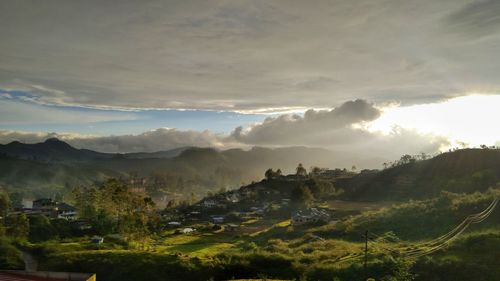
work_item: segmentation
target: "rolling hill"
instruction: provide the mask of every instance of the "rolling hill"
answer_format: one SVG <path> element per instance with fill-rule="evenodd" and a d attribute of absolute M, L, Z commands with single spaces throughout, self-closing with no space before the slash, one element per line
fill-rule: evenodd
<path fill-rule="evenodd" d="M 345 163 L 346 155 L 319 148 L 295 147 L 272 148 L 254 147 L 248 150 L 237 149 L 219 150 L 208 148 L 185 147 L 172 150 L 149 153 L 132 153 L 118 154 L 104 153 L 83 149 L 77 149 L 58 139 L 49 139 L 44 142 L 35 144 L 26 144 L 15 142 L 0 146 L 0 185 L 22 188 L 35 188 L 41 190 L 47 187 L 89 184 L 110 177 L 120 177 L 132 172 L 145 177 L 157 173 L 165 173 L 180 176 L 186 179 L 198 179 L 198 188 L 219 189 L 217 178 L 225 178 L 225 184 L 234 187 L 262 179 L 265 170 L 269 168 L 280 169 L 285 173 L 292 173 L 299 162 L 305 166 L 336 167 L 340 163 Z M 419 199 L 438 195 L 441 191 L 462 192 L 483 191 L 500 180 L 500 149 L 465 149 L 441 154 L 431 159 L 400 165 L 373 173 L 360 173 L 353 177 L 336 180 L 335 186 L 344 190 L 343 198 L 351 200 L 405 200 L 411 198 Z"/>
<path fill-rule="evenodd" d="M 210 148 L 185 147 L 172 150 L 148 153 L 134 153 L 116 154 L 104 153 L 83 149 L 77 149 L 58 139 L 49 139 L 44 142 L 35 144 L 26 144 L 15 142 L 0 146 L 0 185 L 24 188 L 24 187 L 42 189 L 46 187 L 89 184 L 110 177 L 126 176 L 129 172 L 134 172 L 142 178 L 157 173 L 166 173 L 181 176 L 186 179 L 201 179 L 212 188 L 216 188 L 214 181 L 217 177 L 227 177 L 227 184 L 236 187 L 262 178 L 265 170 L 271 167 L 280 168 L 286 172 L 293 172 L 299 162 L 303 163 L 306 167 L 314 165 L 325 166 L 335 165 L 339 159 L 334 152 L 323 149 L 300 147 L 274 148 L 276 149 L 256 147 L 249 150 L 233 149 L 222 151 Z"/>
<path fill-rule="evenodd" d="M 352 178 L 337 181 L 336 186 L 343 189 L 345 198 L 360 200 L 388 200 L 431 197 L 437 195 L 443 191 L 458 192 L 467 192 L 482 191 L 500 181 L 500 149 L 464 149 L 438 155 L 431 159 L 406 164 L 386 169 L 374 174 L 360 174 Z"/>

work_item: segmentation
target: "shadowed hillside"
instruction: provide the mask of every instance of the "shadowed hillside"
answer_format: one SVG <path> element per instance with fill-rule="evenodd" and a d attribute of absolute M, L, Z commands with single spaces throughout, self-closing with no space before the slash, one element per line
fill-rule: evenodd
<path fill-rule="evenodd" d="M 500 180 L 500 150 L 494 149 L 465 149 L 439 155 L 431 159 L 409 163 L 386 169 L 378 173 L 372 174 L 360 174 L 354 178 L 341 180 L 336 183 L 337 187 L 345 190 L 344 198 L 369 200 L 388 199 L 401 199 L 430 197 L 438 194 L 442 191 L 461 192 L 483 191 Z"/>
<path fill-rule="evenodd" d="M 207 189 L 230 188 L 261 179 L 265 170 L 271 167 L 279 168 L 286 172 L 293 172 L 296 166 L 300 162 L 307 166 L 332 166 L 340 160 L 332 151 L 323 149 L 300 147 L 292 147 L 271 149 L 267 148 L 255 147 L 249 150 L 233 149 L 222 151 L 211 148 L 180 148 L 166 151 L 147 153 L 114 154 L 102 153 L 84 149 L 77 149 L 64 142 L 57 139 L 49 139 L 43 143 L 31 144 L 25 144 L 18 142 L 13 142 L 6 145 L 0 145 L 0 185 L 32 189 L 34 188 L 72 186 L 92 183 L 110 177 L 125 177 L 132 172 L 140 177 L 147 177 L 156 174 L 166 174 L 184 178 L 186 182 L 195 179 L 197 188 L 204 195 Z"/>

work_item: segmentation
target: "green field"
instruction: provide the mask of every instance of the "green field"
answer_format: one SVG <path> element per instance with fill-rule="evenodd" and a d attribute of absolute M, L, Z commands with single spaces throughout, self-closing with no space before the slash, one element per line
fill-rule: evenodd
<path fill-rule="evenodd" d="M 478 274 L 487 267 L 492 273 L 483 279 L 474 280 L 495 280 L 492 276 L 500 273 L 498 252 L 489 250 L 500 247 L 500 211 L 492 207 L 487 218 L 480 223 L 470 223 L 460 234 L 443 244 L 439 237 L 454 230 L 468 216 L 488 209 L 493 199 L 499 197 L 500 189 L 493 189 L 482 193 L 466 194 L 444 193 L 436 198 L 396 204 L 392 202 L 368 203 L 337 201 L 327 202 L 337 207 L 338 214 L 346 213 L 325 224 L 292 226 L 289 219 L 254 217 L 242 222 L 243 230 L 229 231 L 199 222 L 189 226 L 198 229 L 192 233 L 176 233 L 174 229 L 165 230 L 140 241 L 128 241 L 112 236 L 106 236 L 103 244 L 99 246 L 91 244 L 89 236 L 70 238 L 20 245 L 25 249 L 34 253 L 39 259 L 40 269 L 49 270 L 92 271 L 97 273 L 101 280 L 163 280 L 168 275 L 173 280 L 243 280 L 247 279 L 278 280 L 360 280 L 363 270 L 365 231 L 369 230 L 368 257 L 368 272 L 377 280 L 399 274 L 406 274 L 412 278 L 403 280 L 449 280 L 464 281 L 471 276 L 468 272 Z M 109 268 L 128 268 L 122 272 L 109 272 Z M 429 270 L 442 279 L 430 279 Z M 454 279 L 446 279 L 452 270 Z"/>

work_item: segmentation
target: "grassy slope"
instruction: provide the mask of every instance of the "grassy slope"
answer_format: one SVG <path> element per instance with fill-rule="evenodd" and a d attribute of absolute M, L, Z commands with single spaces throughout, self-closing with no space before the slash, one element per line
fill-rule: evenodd
<path fill-rule="evenodd" d="M 146 280 L 144 276 L 132 270 L 148 271 L 147 280 L 178 280 L 174 279 L 161 279 L 162 274 L 167 274 L 158 264 L 168 264 L 171 276 L 184 277 L 181 272 L 190 272 L 190 280 L 207 280 L 211 275 L 217 280 L 236 278 L 253 278 L 265 276 L 290 280 L 305 275 L 311 280 L 331 280 L 336 276 L 344 280 L 360 276 L 363 246 L 361 232 L 367 229 L 382 236 L 391 230 L 390 239 L 399 238 L 399 242 L 390 243 L 378 242 L 383 247 L 396 249 L 433 239 L 451 229 L 468 215 L 482 210 L 500 191 L 492 190 L 488 192 L 469 195 L 446 194 L 436 199 L 407 203 L 376 211 L 369 211 L 344 220 L 340 223 L 323 226 L 292 228 L 287 221 L 275 222 L 254 235 L 239 235 L 223 233 L 215 234 L 166 235 L 161 237 L 153 252 L 129 250 L 104 250 L 98 251 L 70 246 L 66 249 L 49 253 L 42 264 L 45 269 L 97 271 L 102 280 Z M 468 280 L 466 269 L 481 277 L 474 280 L 491 280 L 492 274 L 482 274 L 481 270 L 498 266 L 498 253 L 495 249 L 500 245 L 500 208 L 481 224 L 472 226 L 457 240 L 444 250 L 419 259 L 412 270 L 421 275 L 417 280 Z M 370 271 L 375 276 L 383 276 L 391 273 L 396 263 L 385 250 L 376 246 L 370 246 Z M 108 267 L 118 268 L 127 267 L 126 273 L 108 273 Z M 451 269 L 455 279 L 446 279 Z M 128 267 L 129 261 L 135 264 Z M 131 276 L 138 279 L 126 279 Z"/>
<path fill-rule="evenodd" d="M 360 174 L 352 179 L 341 180 L 335 185 L 345 190 L 344 198 L 358 200 L 402 200 L 410 198 L 427 198 L 439 195 L 441 191 L 460 192 L 470 192 L 486 190 L 490 186 L 500 181 L 500 149 L 466 149 L 449 153 L 445 153 L 428 160 L 403 165 L 387 169 L 375 174 L 367 175 Z"/>

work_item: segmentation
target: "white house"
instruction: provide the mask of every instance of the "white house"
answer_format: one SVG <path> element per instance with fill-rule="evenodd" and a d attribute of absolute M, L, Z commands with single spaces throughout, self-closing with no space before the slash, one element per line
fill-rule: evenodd
<path fill-rule="evenodd" d="M 203 207 L 208 208 L 215 208 L 213 207 L 217 206 L 217 202 L 216 201 L 211 199 L 206 199 L 208 200 L 204 200 L 201 204 Z"/>
<path fill-rule="evenodd" d="M 186 234 L 191 233 L 195 231 L 195 229 L 193 228 L 187 227 L 189 228 L 185 228 L 181 230 L 181 233 Z"/>
<path fill-rule="evenodd" d="M 291 216 L 291 224 L 294 225 L 299 225 L 318 222 L 325 222 L 329 221 L 330 217 L 330 214 L 326 211 L 322 209 L 312 208 L 310 208 L 310 209 L 294 211 Z"/>
<path fill-rule="evenodd" d="M 219 215 L 213 215 L 215 216 L 211 216 L 212 222 L 216 224 L 219 224 L 224 222 L 225 218 L 225 216 Z"/>

